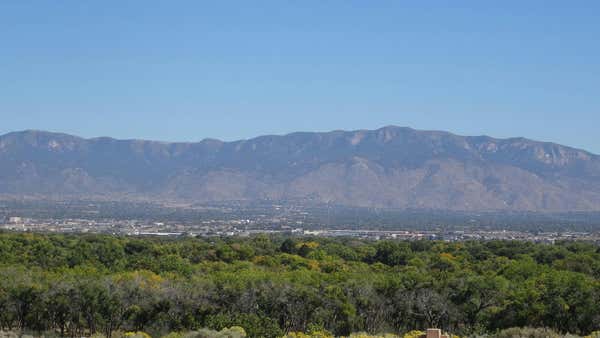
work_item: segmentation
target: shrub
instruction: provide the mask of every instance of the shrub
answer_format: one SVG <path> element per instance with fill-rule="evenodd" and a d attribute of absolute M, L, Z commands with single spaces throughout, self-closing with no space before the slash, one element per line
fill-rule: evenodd
<path fill-rule="evenodd" d="M 419 338 L 421 335 L 426 334 L 422 331 L 415 330 L 408 332 L 404 334 L 403 338 Z"/>
<path fill-rule="evenodd" d="M 147 333 L 140 331 L 136 331 L 138 332 L 126 332 L 124 335 L 124 337 L 129 338 L 153 338 L 148 334 Z"/>
<path fill-rule="evenodd" d="M 562 336 L 555 332 L 550 329 L 544 328 L 533 328 L 526 327 L 522 328 L 511 328 L 503 330 L 491 336 L 491 337 L 496 338 L 561 338 Z"/>

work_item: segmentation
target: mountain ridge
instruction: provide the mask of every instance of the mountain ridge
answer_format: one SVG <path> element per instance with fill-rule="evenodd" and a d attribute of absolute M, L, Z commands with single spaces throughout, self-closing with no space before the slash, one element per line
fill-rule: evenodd
<path fill-rule="evenodd" d="M 0 194 L 14 196 L 33 194 L 40 196 L 102 196 L 106 198 L 132 197 L 193 202 L 256 199 L 308 199 L 319 202 L 355 206 L 459 210 L 600 211 L 600 156 L 587 151 L 550 142 L 541 142 L 519 137 L 499 139 L 488 136 L 462 136 L 443 131 L 421 131 L 406 127 L 387 126 L 374 130 L 333 131 L 327 132 L 296 132 L 283 135 L 265 135 L 243 140 L 229 141 L 206 139 L 196 142 L 168 142 L 133 139 L 121 140 L 108 137 L 83 138 L 67 134 L 33 130 L 8 133 L 0 136 Z"/>
<path fill-rule="evenodd" d="M 347 130 L 339 129 L 328 131 L 313 132 L 309 131 L 299 131 L 281 134 L 269 134 L 261 135 L 245 139 L 239 139 L 227 141 L 216 138 L 204 138 L 197 141 L 166 141 L 154 139 L 132 138 L 128 138 L 122 139 L 109 136 L 104 136 L 84 137 L 63 132 L 51 131 L 36 129 L 28 129 L 9 132 L 0 135 L 0 139 L 10 136 L 18 135 L 39 134 L 58 137 L 68 137 L 86 141 L 105 140 L 131 142 L 138 142 L 153 143 L 169 145 L 187 145 L 212 142 L 221 144 L 247 142 L 263 138 L 283 138 L 291 136 L 307 134 L 357 133 L 364 132 L 375 132 L 387 129 L 402 129 L 419 133 L 442 134 L 458 137 L 474 139 L 487 139 L 491 141 L 521 141 L 553 146 L 558 146 L 586 153 L 594 157 L 600 158 L 600 155 L 583 148 L 565 145 L 550 141 L 542 141 L 520 136 L 500 138 L 488 135 L 464 135 L 441 130 L 422 130 L 404 126 L 389 125 L 376 129 L 361 129 Z"/>
<path fill-rule="evenodd" d="M 201 139 L 197 141 L 167 141 L 155 139 L 131 138 L 117 138 L 110 136 L 101 136 L 85 137 L 64 132 L 43 130 L 41 129 L 27 129 L 8 132 L 0 135 L 0 139 L 10 135 L 37 134 L 42 134 L 58 136 L 66 136 L 88 141 L 95 140 L 106 139 L 118 141 L 136 141 L 167 144 L 194 144 L 206 142 L 231 143 L 249 141 L 265 137 L 281 137 L 292 136 L 296 134 L 318 134 L 341 133 L 351 133 L 380 131 L 386 129 L 403 129 L 416 132 L 425 133 L 436 133 L 447 134 L 452 136 L 470 138 L 484 138 L 499 141 L 525 141 L 543 144 L 560 146 L 587 153 L 594 156 L 600 157 L 600 155 L 583 148 L 565 145 L 551 141 L 542 141 L 520 136 L 508 137 L 496 137 L 484 134 L 480 135 L 464 135 L 448 131 L 431 129 L 417 129 L 405 126 L 388 125 L 375 129 L 354 129 L 352 130 L 338 129 L 327 131 L 320 131 L 316 132 L 308 131 L 298 131 L 280 134 L 266 134 L 248 138 L 244 138 L 227 141 L 216 138 L 209 137 Z"/>

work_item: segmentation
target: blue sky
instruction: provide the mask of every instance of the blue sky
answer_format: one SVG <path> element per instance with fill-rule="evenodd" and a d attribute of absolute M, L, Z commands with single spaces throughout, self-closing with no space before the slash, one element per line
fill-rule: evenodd
<path fill-rule="evenodd" d="M 392 124 L 423 129 L 440 129 L 468 135 L 521 136 L 566 144 L 600 153 L 600 1 L 179 1 L 52 1 L 4 0 L 0 2 L 0 133 L 25 129 L 61 131 L 87 137 L 107 135 L 112 137 L 191 141 L 210 137 L 228 140 L 295 131 L 374 128 Z"/>

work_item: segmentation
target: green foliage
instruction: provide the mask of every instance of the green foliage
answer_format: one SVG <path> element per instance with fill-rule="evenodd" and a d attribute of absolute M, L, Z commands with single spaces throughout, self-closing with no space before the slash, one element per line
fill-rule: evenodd
<path fill-rule="evenodd" d="M 148 334 L 144 332 L 138 331 L 136 332 L 127 332 L 122 336 L 125 338 L 153 338 Z"/>
<path fill-rule="evenodd" d="M 282 337 L 284 338 L 332 338 L 334 337 L 331 333 L 323 331 L 313 331 L 307 334 L 300 332 L 291 332 Z"/>
<path fill-rule="evenodd" d="M 146 332 L 155 338 L 169 334 L 169 338 L 200 337 L 324 337 L 336 336 L 375 337 L 378 332 L 407 332 L 407 338 L 418 334 L 409 330 L 436 327 L 458 334 L 472 336 L 496 334 L 499 338 L 514 335 L 534 337 L 555 332 L 595 336 L 589 333 L 600 330 L 600 251 L 596 245 L 587 243 L 559 243 L 550 245 L 503 241 L 452 243 L 429 241 L 365 241 L 349 239 L 257 237 L 214 239 L 182 239 L 116 237 L 101 235 L 54 235 L 1 233 L 0 241 L 0 329 L 37 332 L 53 332 L 57 335 L 120 337 L 122 332 Z M 528 326 L 548 329 L 507 329 Z"/>
<path fill-rule="evenodd" d="M 408 332 L 403 335 L 403 338 L 420 338 L 423 334 L 424 336 L 425 332 L 417 330 L 413 330 Z"/>
<path fill-rule="evenodd" d="M 193 331 L 181 334 L 181 338 L 242 338 L 247 336 L 247 335 L 244 329 L 240 327 L 235 326 L 230 328 L 225 328 L 219 331 L 212 330 L 208 329 L 202 329 L 197 331 Z M 255 337 L 260 337 L 259 335 Z"/>
<path fill-rule="evenodd" d="M 347 338 L 401 338 L 397 335 L 391 334 L 371 335 L 367 333 L 361 332 L 357 333 L 354 333 L 348 336 Z"/>
<path fill-rule="evenodd" d="M 550 329 L 544 328 L 534 328 L 526 327 L 524 328 L 511 328 L 503 330 L 492 336 L 494 338 L 561 338 L 562 336 L 556 332 Z"/>
<path fill-rule="evenodd" d="M 408 260 L 411 255 L 411 250 L 409 244 L 406 242 L 401 242 L 381 241 L 376 246 L 376 251 L 374 259 L 379 262 L 392 266 L 397 265 L 406 265 Z"/>

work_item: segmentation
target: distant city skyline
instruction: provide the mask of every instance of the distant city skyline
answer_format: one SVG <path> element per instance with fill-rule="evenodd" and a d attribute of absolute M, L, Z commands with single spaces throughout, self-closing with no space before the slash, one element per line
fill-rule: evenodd
<path fill-rule="evenodd" d="M 3 1 L 0 5 L 0 120 L 0 134 L 32 128 L 87 137 L 109 136 L 121 139 L 147 139 L 167 141 L 197 141 L 209 137 L 227 141 L 299 131 L 376 129 L 390 124 L 424 130 L 443 130 L 462 135 L 487 135 L 500 138 L 521 137 L 567 145 L 600 154 L 598 127 L 600 123 L 600 45 L 596 42 L 600 32 L 600 3 L 593 1 L 564 2 L 556 1 L 508 1 L 487 4 L 477 1 L 420 3 L 337 1 L 280 2 L 276 1 L 210 3 L 190 1 L 151 3 L 139 1 L 108 1 L 95 3 Z"/>

